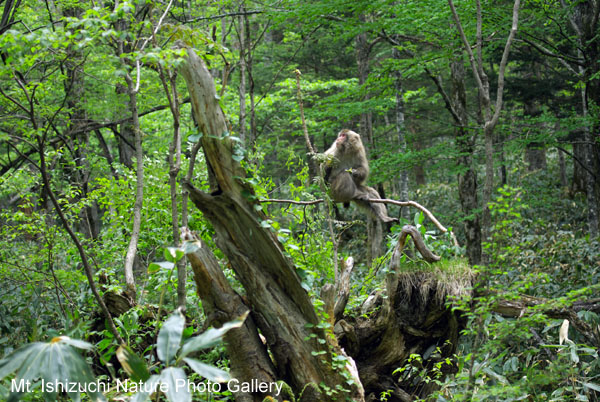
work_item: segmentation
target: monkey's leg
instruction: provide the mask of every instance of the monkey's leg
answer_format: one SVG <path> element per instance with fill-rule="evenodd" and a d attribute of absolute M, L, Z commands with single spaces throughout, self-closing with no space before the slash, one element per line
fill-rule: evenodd
<path fill-rule="evenodd" d="M 336 202 L 347 203 L 354 199 L 357 192 L 357 188 L 352 179 L 351 175 L 347 172 L 343 171 L 333 178 L 330 185 L 330 189 L 332 197 Z"/>

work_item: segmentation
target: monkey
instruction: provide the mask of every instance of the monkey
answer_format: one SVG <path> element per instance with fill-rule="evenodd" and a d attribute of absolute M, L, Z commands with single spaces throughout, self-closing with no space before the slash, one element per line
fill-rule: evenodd
<path fill-rule="evenodd" d="M 324 164 L 326 181 L 330 186 L 331 195 L 334 201 L 343 203 L 347 207 L 350 201 L 354 202 L 371 216 L 384 222 L 396 222 L 397 218 L 392 218 L 387 215 L 387 210 L 384 204 L 376 203 L 370 203 L 368 199 L 380 199 L 379 193 L 373 188 L 365 184 L 369 174 L 369 167 L 364 146 L 358 133 L 344 128 L 339 133 L 337 138 L 328 150 L 324 154 L 326 158 Z"/>

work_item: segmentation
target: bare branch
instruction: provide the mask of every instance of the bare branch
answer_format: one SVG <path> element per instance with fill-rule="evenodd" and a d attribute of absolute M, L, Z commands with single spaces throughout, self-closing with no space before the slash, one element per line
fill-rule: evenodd
<path fill-rule="evenodd" d="M 465 34 L 461 23 L 453 2 L 452 0 L 448 0 L 449 5 L 458 30 L 466 51 L 469 57 L 469 59 L 474 75 L 477 85 L 480 91 L 484 92 L 484 88 L 483 83 L 480 76 L 478 67 L 476 64 L 475 57 L 471 49 L 471 46 Z"/>
<path fill-rule="evenodd" d="M 313 205 L 318 204 L 324 202 L 324 199 L 319 199 L 311 201 L 300 201 L 281 199 L 261 199 L 257 202 L 264 203 L 285 203 L 299 205 Z"/>
<path fill-rule="evenodd" d="M 310 140 L 308 133 L 307 128 L 304 111 L 302 96 L 301 91 L 300 80 L 301 74 L 300 70 L 296 69 L 295 71 L 297 88 L 297 94 L 300 112 L 303 130 L 304 137 L 306 142 L 306 145 L 311 154 L 316 154 Z"/>
<path fill-rule="evenodd" d="M 502 107 L 505 72 L 509 54 L 511 45 L 517 32 L 520 2 L 520 0 L 515 0 L 513 8 L 512 25 L 511 30 L 507 39 L 500 64 L 498 76 L 497 95 L 495 111 L 491 120 L 485 123 L 494 127 L 498 121 Z"/>
<path fill-rule="evenodd" d="M 453 232 L 450 231 L 442 225 L 428 209 L 414 201 L 400 201 L 389 199 L 369 199 L 365 201 L 373 203 L 379 203 L 390 204 L 404 207 L 407 206 L 416 208 L 423 212 L 434 224 L 441 232 L 445 233 L 449 232 L 455 246 L 460 247 Z M 300 205 L 315 205 L 324 202 L 323 198 L 311 201 L 300 201 L 280 199 L 261 199 L 257 202 L 264 203 L 286 203 Z"/>

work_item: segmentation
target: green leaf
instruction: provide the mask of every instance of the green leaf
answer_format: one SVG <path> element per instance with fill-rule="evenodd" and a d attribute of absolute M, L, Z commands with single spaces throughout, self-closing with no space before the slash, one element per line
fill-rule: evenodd
<path fill-rule="evenodd" d="M 165 395 L 170 402 L 191 402 L 191 395 L 188 388 L 187 377 L 183 369 L 176 367 L 169 367 L 161 372 L 161 383 L 165 384 L 166 390 Z"/>
<path fill-rule="evenodd" d="M 119 361 L 133 382 L 146 381 L 150 376 L 150 374 L 145 361 L 141 358 L 127 345 L 121 345 L 117 350 L 116 355 Z"/>
<path fill-rule="evenodd" d="M 175 247 L 167 247 L 164 251 L 165 260 L 175 263 L 181 259 L 184 255 L 184 251 L 180 249 Z"/>
<path fill-rule="evenodd" d="M 583 386 L 587 388 L 591 389 L 597 392 L 600 392 L 600 385 L 599 385 L 592 383 L 583 383 Z"/>
<path fill-rule="evenodd" d="M 177 311 L 169 317 L 165 322 L 159 333 L 157 343 L 157 352 L 159 359 L 167 365 L 169 365 L 171 361 L 175 356 L 180 346 L 185 320 L 184 316 L 178 311 Z"/>
<path fill-rule="evenodd" d="M 159 262 L 151 263 L 148 268 L 148 273 L 151 274 L 158 272 L 162 269 L 171 269 L 176 265 L 172 262 L 168 261 L 162 261 L 164 262 Z"/>
<path fill-rule="evenodd" d="M 17 370 L 34 350 L 34 349 L 39 348 L 40 343 L 33 343 L 24 346 L 18 349 L 9 355 L 4 359 L 0 360 L 0 380 Z"/>
<path fill-rule="evenodd" d="M 91 350 L 93 349 L 93 345 L 87 342 L 81 340 L 73 339 L 69 337 L 65 336 L 60 336 L 60 342 L 80 349 Z"/>
<path fill-rule="evenodd" d="M 225 371 L 213 366 L 204 363 L 192 358 L 187 357 L 183 359 L 189 366 L 193 371 L 207 379 L 211 381 L 219 383 L 229 381 L 231 378 L 229 374 Z"/>
<path fill-rule="evenodd" d="M 575 345 L 571 345 L 570 350 L 570 354 L 571 360 L 574 364 L 578 364 L 579 363 L 579 359 Z"/>
<path fill-rule="evenodd" d="M 246 311 L 243 315 L 229 322 L 225 323 L 222 327 L 217 329 L 211 328 L 206 331 L 202 334 L 191 339 L 184 344 L 182 348 L 181 357 L 183 358 L 193 352 L 206 348 L 211 347 L 220 342 L 225 333 L 234 328 L 238 328 L 242 326 L 244 321 L 250 312 Z"/>
<path fill-rule="evenodd" d="M 131 402 L 143 402 L 147 401 L 155 388 L 160 382 L 161 376 L 157 375 L 152 375 L 144 384 L 139 392 L 138 392 L 132 397 Z"/>
<path fill-rule="evenodd" d="M 48 343 L 35 342 L 19 349 L 0 362 L 0 379 L 17 370 L 15 379 L 18 383 L 21 380 L 33 382 L 41 378 L 48 383 L 78 383 L 87 388 L 86 384 L 95 382 L 95 378 L 87 363 L 71 344 L 86 348 L 90 345 L 86 342 L 73 340 L 64 336 L 54 338 Z M 88 397 L 93 401 L 106 401 L 105 397 L 99 392 L 87 392 Z M 80 393 L 78 389 L 68 393 L 71 399 L 75 401 L 80 401 Z M 22 393 L 13 392 L 9 395 L 8 401 L 18 401 Z M 45 392 L 46 400 L 56 400 L 56 392 Z"/>

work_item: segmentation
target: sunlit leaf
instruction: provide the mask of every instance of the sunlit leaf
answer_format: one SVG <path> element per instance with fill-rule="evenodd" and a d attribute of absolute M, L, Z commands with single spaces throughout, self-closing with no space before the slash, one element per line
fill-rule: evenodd
<path fill-rule="evenodd" d="M 119 361 L 124 369 L 132 380 L 136 382 L 149 380 L 150 374 L 145 361 L 141 358 L 127 345 L 121 345 L 117 350 L 116 354 Z"/>
<path fill-rule="evenodd" d="M 185 322 L 185 318 L 181 312 L 176 311 L 164 323 L 159 333 L 157 343 L 157 353 L 160 360 L 169 365 L 175 356 L 180 346 L 184 326 Z"/>
<path fill-rule="evenodd" d="M 204 333 L 189 340 L 182 347 L 181 357 L 185 357 L 191 353 L 206 348 L 211 347 L 220 342 L 225 333 L 234 328 L 238 328 L 242 326 L 244 321 L 250 312 L 246 311 L 243 315 L 231 321 L 226 323 L 221 327 L 217 329 L 211 328 L 204 332 Z"/>
<path fill-rule="evenodd" d="M 183 369 L 176 367 L 170 367 L 162 371 L 160 379 L 161 383 L 165 384 L 166 391 L 165 394 L 167 398 L 170 402 L 191 402 L 191 395 L 188 388 L 187 377 Z"/>
<path fill-rule="evenodd" d="M 187 357 L 183 359 L 190 367 L 193 371 L 207 379 L 214 382 L 225 382 L 231 379 L 230 375 L 225 371 L 213 366 L 204 363 L 192 358 Z"/>

